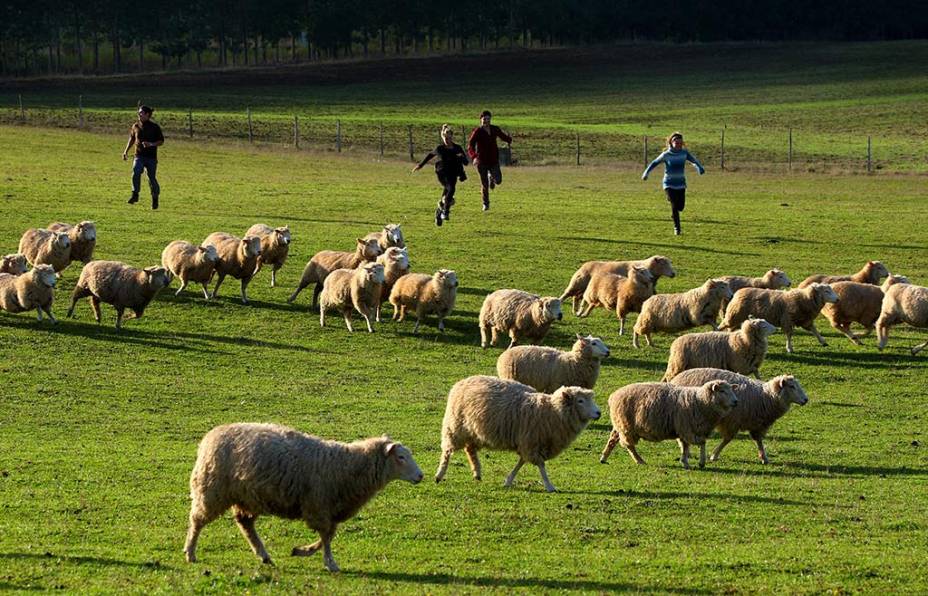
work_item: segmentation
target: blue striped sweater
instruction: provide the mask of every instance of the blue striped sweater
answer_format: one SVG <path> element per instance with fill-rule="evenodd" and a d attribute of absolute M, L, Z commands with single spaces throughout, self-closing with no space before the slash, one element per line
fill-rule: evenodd
<path fill-rule="evenodd" d="M 680 189 L 686 189 L 685 166 L 686 161 L 692 162 L 700 175 L 706 171 L 698 160 L 685 149 L 677 151 L 668 149 L 663 152 L 649 164 L 642 175 L 642 179 L 646 180 L 649 173 L 656 167 L 662 163 L 665 165 L 665 171 L 663 179 L 663 188 Z"/>

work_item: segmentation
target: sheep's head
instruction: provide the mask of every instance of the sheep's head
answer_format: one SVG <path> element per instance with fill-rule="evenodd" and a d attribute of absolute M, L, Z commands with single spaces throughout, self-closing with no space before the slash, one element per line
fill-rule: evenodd
<path fill-rule="evenodd" d="M 423 474 L 420 468 L 414 459 L 410 450 L 402 444 L 390 441 L 388 437 L 384 436 L 388 441 L 383 448 L 387 461 L 387 476 L 390 480 L 397 479 L 405 480 L 414 484 L 418 484 L 423 478 Z"/>
<path fill-rule="evenodd" d="M 366 240 L 362 238 L 357 238 L 357 245 L 356 249 L 366 261 L 373 261 L 383 252 L 376 239 L 372 239 Z"/>
<path fill-rule="evenodd" d="M 379 261 L 383 257 L 391 264 L 400 270 L 408 271 L 410 266 L 407 248 L 389 247 L 384 254 L 377 258 Z"/>
<path fill-rule="evenodd" d="M 210 244 L 197 247 L 197 249 L 201 259 L 206 262 L 215 263 L 219 261 L 219 256 L 217 251 L 214 245 Z"/>
<path fill-rule="evenodd" d="M 458 279 L 454 270 L 440 269 L 435 273 L 433 277 L 439 285 L 441 287 L 452 289 L 458 287 Z"/>
<path fill-rule="evenodd" d="M 897 275 L 889 274 L 886 279 L 881 286 L 881 290 L 885 293 L 890 286 L 897 284 L 906 284 L 910 283 L 909 279 L 905 276 L 901 275 Z"/>
<path fill-rule="evenodd" d="M 629 276 L 628 277 L 634 284 L 643 286 L 645 285 L 649 286 L 654 282 L 654 277 L 650 270 L 645 267 L 637 266 L 632 266 L 629 272 Z"/>
<path fill-rule="evenodd" d="M 0 272 L 7 273 L 14 275 L 21 275 L 27 271 L 27 262 L 25 256 L 21 254 L 11 254 L 3 256 L 0 260 Z"/>
<path fill-rule="evenodd" d="M 149 287 L 158 290 L 165 287 L 170 284 L 171 278 L 170 273 L 163 267 L 151 266 L 153 267 L 148 267 L 143 270 L 146 276 L 147 283 Z"/>
<path fill-rule="evenodd" d="M 366 263 L 360 268 L 364 277 L 369 283 L 378 284 L 384 283 L 385 279 L 385 272 L 383 264 L 374 262 Z"/>
<path fill-rule="evenodd" d="M 816 304 L 823 305 L 826 303 L 836 303 L 839 299 L 837 295 L 829 284 L 813 283 L 809 285 L 809 291 L 813 296 Z"/>
<path fill-rule="evenodd" d="M 34 282 L 51 288 L 56 286 L 57 280 L 57 276 L 52 265 L 44 264 L 39 264 L 34 266 L 32 273 Z"/>
<path fill-rule="evenodd" d="M 733 296 L 733 293 L 730 286 L 726 281 L 719 279 L 708 279 L 703 286 L 710 295 L 718 299 L 727 300 L 731 300 Z"/>
<path fill-rule="evenodd" d="M 715 410 L 721 413 L 727 413 L 738 404 L 738 399 L 735 392 L 741 389 L 741 384 L 730 384 L 726 381 L 714 380 L 703 385 L 702 389 L 707 392 L 710 402 Z"/>
<path fill-rule="evenodd" d="M 601 416 L 601 412 L 594 400 L 594 395 L 592 390 L 576 386 L 561 387 L 554 392 L 553 397 L 561 403 L 565 409 L 569 409 L 575 413 L 579 419 L 585 422 L 591 420 L 598 420 Z"/>
<path fill-rule="evenodd" d="M 276 237 L 277 243 L 282 246 L 286 246 L 290 244 L 291 240 L 291 235 L 288 224 L 287 226 L 275 228 L 274 232 Z"/>
<path fill-rule="evenodd" d="M 599 360 L 610 356 L 610 351 L 608 347 L 600 338 L 589 335 L 584 337 L 578 333 L 576 336 L 577 340 L 573 346 L 573 350 L 580 353 L 586 358 Z"/>
<path fill-rule="evenodd" d="M 774 394 L 786 405 L 794 403 L 802 406 L 807 404 L 809 399 L 803 388 L 797 379 L 792 375 L 782 375 L 771 379 L 770 383 Z"/>
<path fill-rule="evenodd" d="M 870 273 L 873 276 L 880 279 L 889 275 L 889 271 L 883 263 L 879 261 L 871 261 L 867 261 L 866 268 Z"/>
<path fill-rule="evenodd" d="M 77 231 L 77 237 L 84 241 L 89 242 L 96 240 L 96 232 L 95 223 L 91 221 L 83 221 L 76 225 Z"/>
<path fill-rule="evenodd" d="M 563 318 L 560 299 L 553 297 L 543 297 L 537 300 L 536 306 L 540 310 L 539 314 L 543 320 L 547 321 L 560 320 Z"/>
<path fill-rule="evenodd" d="M 648 259 L 648 268 L 652 273 L 655 279 L 664 276 L 671 278 L 674 278 L 676 274 L 671 264 L 671 260 L 667 257 L 659 255 L 655 255 Z"/>
<path fill-rule="evenodd" d="M 763 319 L 758 319 L 751 317 L 742 323 L 741 332 L 749 336 L 752 336 L 761 339 L 765 338 L 776 331 L 776 327 L 770 323 Z"/>
<path fill-rule="evenodd" d="M 400 224 L 387 224 L 384 228 L 384 232 L 389 244 L 400 248 L 404 248 L 405 244 Z"/>
<path fill-rule="evenodd" d="M 257 236 L 247 236 L 241 239 L 241 251 L 245 258 L 259 257 L 262 251 L 261 246 L 261 239 Z"/>
<path fill-rule="evenodd" d="M 764 277 L 764 281 L 767 287 L 771 289 L 778 289 L 791 286 L 791 280 L 782 270 L 774 268 L 768 271 Z"/>
<path fill-rule="evenodd" d="M 59 232 L 55 232 L 50 241 L 52 244 L 53 248 L 65 249 L 71 247 L 71 242 L 69 237 L 67 233 Z"/>

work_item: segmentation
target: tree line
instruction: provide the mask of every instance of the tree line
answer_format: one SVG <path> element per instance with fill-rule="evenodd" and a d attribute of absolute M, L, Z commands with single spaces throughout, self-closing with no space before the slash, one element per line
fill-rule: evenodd
<path fill-rule="evenodd" d="M 682 42 L 762 40 L 884 40 L 928 37 L 928 3 L 852 0 L 666 0 L 658 3 L 628 0 L 454 0 L 447 2 L 421 0 L 161 0 L 153 4 L 118 0 L 0 0 L 0 75 L 15 76 L 45 74 L 129 72 L 182 67 L 220 67 L 379 55 L 395 55 L 643 40 Z"/>

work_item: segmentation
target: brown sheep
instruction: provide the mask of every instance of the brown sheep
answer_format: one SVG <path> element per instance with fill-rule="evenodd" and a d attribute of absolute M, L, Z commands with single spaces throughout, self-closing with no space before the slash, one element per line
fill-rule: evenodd
<path fill-rule="evenodd" d="M 241 238 L 222 232 L 216 232 L 211 234 L 203 241 L 202 245 L 211 245 L 215 246 L 219 259 L 216 264 L 217 281 L 210 298 L 217 298 L 219 289 L 226 275 L 241 280 L 241 296 L 243 305 L 249 303 L 246 291 L 248 285 L 256 272 L 257 262 L 261 254 L 261 239 L 255 236 L 248 236 Z"/>
<path fill-rule="evenodd" d="M 854 274 L 850 275 L 835 275 L 817 274 L 809 276 L 799 284 L 798 288 L 802 289 L 814 283 L 828 284 L 840 281 L 854 281 L 860 283 L 867 283 L 873 285 L 880 285 L 880 280 L 884 277 L 888 276 L 889 272 L 884 264 L 879 261 L 868 261 L 861 270 Z"/>
<path fill-rule="evenodd" d="M 789 287 L 792 283 L 790 279 L 784 272 L 779 269 L 770 269 L 761 277 L 752 277 L 733 275 L 727 276 L 723 276 L 716 278 L 728 283 L 733 294 L 743 288 L 748 287 L 770 289 L 775 290 Z M 719 316 L 723 319 L 726 308 L 729 301 L 726 300 L 721 304 Z"/>
<path fill-rule="evenodd" d="M 18 252 L 24 255 L 29 263 L 33 265 L 42 264 L 51 264 L 58 274 L 70 264 L 71 241 L 67 233 L 32 228 L 26 231 L 20 240 Z"/>
<path fill-rule="evenodd" d="M 400 278 L 394 286 L 390 296 L 390 301 L 394 308 L 393 319 L 403 322 L 407 309 L 414 309 L 417 320 L 412 332 L 417 333 L 420 325 L 425 316 L 432 313 L 436 314 L 438 318 L 438 328 L 440 332 L 445 332 L 444 320 L 450 313 L 454 307 L 459 282 L 454 271 L 445 269 L 440 269 L 432 276 L 410 273 Z"/>
<path fill-rule="evenodd" d="M 406 248 L 400 224 L 387 224 L 381 231 L 370 233 L 364 236 L 364 240 L 376 240 L 380 248 L 382 253 L 391 247 Z"/>
<path fill-rule="evenodd" d="M 485 298 L 479 314 L 479 323 L 481 335 L 481 347 L 485 348 L 496 343 L 500 332 L 508 334 L 511 340 L 509 348 L 526 339 L 536 343 L 542 340 L 555 320 L 562 320 L 561 301 L 556 297 L 541 297 L 524 291 L 512 289 L 494 291 Z"/>
<path fill-rule="evenodd" d="M 314 308 L 317 304 L 319 295 L 326 277 L 333 271 L 337 269 L 354 269 L 364 262 L 373 261 L 383 252 L 375 239 L 366 240 L 358 237 L 355 253 L 328 250 L 317 252 L 306 265 L 303 272 L 298 286 L 288 299 L 288 303 L 292 303 L 301 291 L 311 284 L 315 284 L 312 302 Z"/>
<path fill-rule="evenodd" d="M 83 221 L 74 226 L 66 223 L 58 222 L 50 224 L 47 229 L 51 231 L 68 234 L 71 244 L 71 249 L 69 258 L 71 262 L 79 261 L 85 264 L 92 260 L 97 238 L 97 234 L 95 223 L 91 221 Z"/>
<path fill-rule="evenodd" d="M 873 330 L 880 314 L 884 293 L 888 287 L 897 283 L 908 283 L 908 279 L 903 276 L 889 275 L 880 287 L 872 285 L 849 281 L 837 282 L 830 284 L 839 300 L 835 303 L 827 303 L 822 309 L 823 316 L 828 319 L 832 327 L 845 335 L 853 344 L 860 345 L 860 338 L 870 334 Z M 864 327 L 865 331 L 861 336 L 852 332 L 850 327 L 852 323 L 857 323 Z"/>
<path fill-rule="evenodd" d="M 0 273 L 5 273 L 16 276 L 23 274 L 28 270 L 27 261 L 25 255 L 16 253 L 0 257 Z"/>
<path fill-rule="evenodd" d="M 376 318 L 377 323 L 381 322 L 381 310 L 383 303 L 388 301 L 393 288 L 398 279 L 408 273 L 410 269 L 410 265 L 407 248 L 390 247 L 381 255 L 377 257 L 376 262 L 381 263 L 384 267 L 384 272 L 385 280 L 382 287 L 382 292 L 377 309 Z"/>
<path fill-rule="evenodd" d="M 35 309 L 38 321 L 43 321 L 43 311 L 47 314 L 52 323 L 58 323 L 51 311 L 54 295 L 54 290 L 57 280 L 55 272 L 51 265 L 41 264 L 35 266 L 32 271 L 16 276 L 5 273 L 0 273 L 0 309 L 13 313 L 22 312 Z"/>
<path fill-rule="evenodd" d="M 162 267 L 150 267 L 140 270 L 119 262 L 111 261 L 92 261 L 85 265 L 73 292 L 71 304 L 67 316 L 72 318 L 77 300 L 89 296 L 96 322 L 101 322 L 100 305 L 101 301 L 115 306 L 117 312 L 116 329 L 121 329 L 124 312 L 127 308 L 133 311 L 136 318 L 141 318 L 147 306 L 160 290 L 170 283 L 169 271 Z"/>
<path fill-rule="evenodd" d="M 291 234 L 288 226 L 273 228 L 264 224 L 255 224 L 246 231 L 246 236 L 255 236 L 261 239 L 261 253 L 258 259 L 254 275 L 258 273 L 265 264 L 272 266 L 271 277 L 271 287 L 276 287 L 276 273 L 284 264 L 288 256 L 291 240 Z"/>
<path fill-rule="evenodd" d="M 647 299 L 654 295 L 653 277 L 647 269 L 636 266 L 630 268 L 628 277 L 607 273 L 598 273 L 593 275 L 583 295 L 583 301 L 586 305 L 586 309 L 579 316 L 586 317 L 594 307 L 599 306 L 615 311 L 620 321 L 619 335 L 623 335 L 627 315 L 632 312 L 640 312 L 643 304 Z"/>
<path fill-rule="evenodd" d="M 560 298 L 562 302 L 569 297 L 573 297 L 573 310 L 575 314 L 581 314 L 581 299 L 594 273 L 609 273 L 626 276 L 630 268 L 635 265 L 647 268 L 652 274 L 654 281 L 653 291 L 656 291 L 656 284 L 660 277 L 665 276 L 672 278 L 677 274 L 672 266 L 670 259 L 664 256 L 655 255 L 647 259 L 636 261 L 589 261 L 584 263 L 574 274 Z"/>
<path fill-rule="evenodd" d="M 181 280 L 181 287 L 176 291 L 175 296 L 179 295 L 187 286 L 191 282 L 202 284 L 203 293 L 206 300 L 210 299 L 207 287 L 215 272 L 219 256 L 214 245 L 197 246 L 183 240 L 177 240 L 168 244 L 162 252 L 162 266 L 169 271 L 171 275 Z"/>
<path fill-rule="evenodd" d="M 635 348 L 639 348 L 638 337 L 644 335 L 649 346 L 653 346 L 651 334 L 656 331 L 680 331 L 703 325 L 710 325 L 717 330 L 716 318 L 722 302 L 731 299 L 732 293 L 727 283 L 721 280 L 709 279 L 701 286 L 682 293 L 658 294 L 647 299 L 642 306 L 634 327 L 633 344 Z"/>
<path fill-rule="evenodd" d="M 353 332 L 351 317 L 352 309 L 356 310 L 365 320 L 369 333 L 374 332 L 371 322 L 375 315 L 384 279 L 383 265 L 376 263 L 366 263 L 355 269 L 337 269 L 327 276 L 319 300 L 320 326 L 325 327 L 325 316 L 328 309 L 340 309 L 343 315 L 349 332 Z"/>

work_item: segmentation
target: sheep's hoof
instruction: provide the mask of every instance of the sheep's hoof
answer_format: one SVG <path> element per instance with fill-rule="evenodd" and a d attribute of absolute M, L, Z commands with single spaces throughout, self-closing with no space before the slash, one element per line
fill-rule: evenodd
<path fill-rule="evenodd" d="M 264 556 L 266 557 L 262 557 L 262 564 L 269 565 L 273 565 L 273 562 L 269 556 Z"/>
<path fill-rule="evenodd" d="M 187 563 L 196 563 L 197 561 L 196 557 L 193 553 L 185 552 L 185 558 Z"/>
<path fill-rule="evenodd" d="M 709 458 L 710 463 L 711 462 L 716 462 L 721 458 L 715 455 L 711 455 Z"/>
<path fill-rule="evenodd" d="M 546 492 L 551 493 L 552 493 L 556 492 L 556 488 L 552 485 L 553 486 L 546 486 L 545 488 Z"/>
<path fill-rule="evenodd" d="M 327 570 L 333 573 L 337 573 L 341 571 L 340 567 L 336 564 L 333 561 L 333 563 L 325 565 Z"/>
<path fill-rule="evenodd" d="M 602 457 L 599 459 L 599 463 L 604 464 L 608 463 L 607 462 L 607 458 L 606 457 Z"/>

